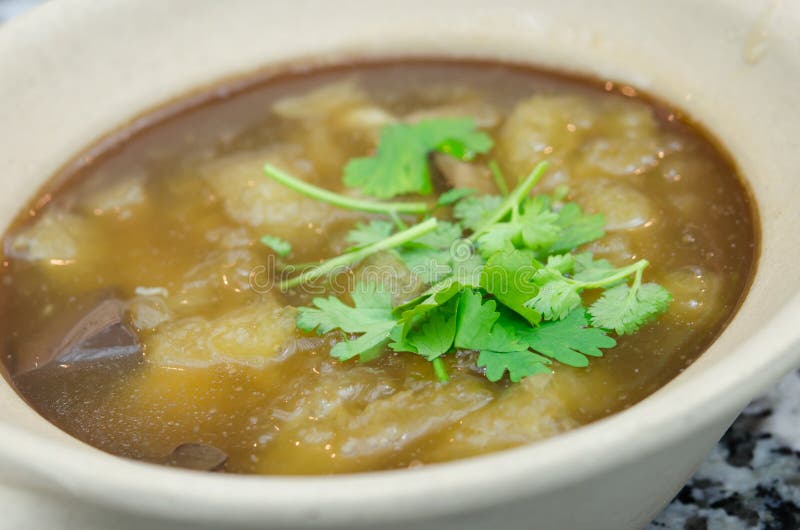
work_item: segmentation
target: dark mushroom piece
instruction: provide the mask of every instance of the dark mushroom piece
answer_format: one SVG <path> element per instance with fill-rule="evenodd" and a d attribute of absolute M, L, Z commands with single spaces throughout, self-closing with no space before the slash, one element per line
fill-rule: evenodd
<path fill-rule="evenodd" d="M 213 446 L 200 443 L 183 443 L 174 448 L 172 452 L 161 460 L 160 463 L 168 466 L 199 471 L 223 471 L 228 459 L 227 453 Z"/>
<path fill-rule="evenodd" d="M 439 153 L 435 153 L 432 157 L 434 164 L 449 188 L 468 188 L 476 190 L 481 194 L 492 194 L 497 193 L 497 189 L 492 178 L 491 173 L 488 168 L 475 164 L 464 162 L 447 154 Z"/>
<path fill-rule="evenodd" d="M 58 316 L 42 329 L 37 340 L 27 343 L 15 353 L 13 366 L 11 368 L 12 376 L 17 377 L 51 366 L 62 365 L 78 365 L 105 360 L 125 358 L 142 359 L 142 346 L 135 331 L 125 320 L 125 303 L 107 290 L 84 297 L 76 301 L 74 310 Z"/>

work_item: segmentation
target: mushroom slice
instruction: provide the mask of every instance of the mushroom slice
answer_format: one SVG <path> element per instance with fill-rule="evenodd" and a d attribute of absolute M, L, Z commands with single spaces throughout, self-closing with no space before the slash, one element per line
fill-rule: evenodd
<path fill-rule="evenodd" d="M 200 471 L 222 471 L 227 463 L 228 457 L 227 453 L 213 446 L 200 443 L 183 443 L 174 448 L 172 452 L 162 460 L 162 464 L 174 467 Z"/>
<path fill-rule="evenodd" d="M 125 305 L 120 299 L 109 297 L 108 291 L 90 295 L 76 304 L 77 310 L 73 313 L 58 317 L 47 326 L 40 335 L 42 339 L 25 345 L 15 356 L 14 377 L 55 364 L 64 365 L 93 362 L 101 360 L 138 357 L 142 356 L 142 348 L 137 335 L 124 319 Z"/>
<path fill-rule="evenodd" d="M 497 193 L 497 188 L 491 176 L 489 169 L 483 166 L 461 161 L 449 155 L 441 153 L 435 153 L 432 158 L 435 166 L 449 186 L 453 188 L 470 188 L 484 194 Z"/>

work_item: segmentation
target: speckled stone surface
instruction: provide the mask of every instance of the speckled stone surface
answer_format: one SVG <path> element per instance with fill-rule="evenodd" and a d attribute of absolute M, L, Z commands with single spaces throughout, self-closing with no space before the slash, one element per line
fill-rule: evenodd
<path fill-rule="evenodd" d="M 696 473 L 665 510 L 645 530 L 800 530 L 800 371 L 787 375 L 770 393 L 752 402 L 735 422 Z M 0 0 L 0 23 L 38 4 L 43 0 Z"/>
<path fill-rule="evenodd" d="M 673 501 L 647 529 L 724 530 L 800 530 L 800 370 L 787 375 L 770 393 L 756 400 L 742 413 L 694 476 Z"/>

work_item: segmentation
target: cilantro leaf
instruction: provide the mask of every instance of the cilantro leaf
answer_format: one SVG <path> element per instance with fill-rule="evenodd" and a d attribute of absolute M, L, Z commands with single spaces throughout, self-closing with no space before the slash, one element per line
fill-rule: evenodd
<path fill-rule="evenodd" d="M 532 325 L 538 324 L 541 320 L 541 314 L 525 304 L 538 292 L 538 288 L 532 281 L 536 270 L 541 267 L 530 251 L 523 251 L 514 249 L 496 253 L 490 257 L 481 274 L 480 281 L 480 286 L 503 304 L 524 318 Z"/>
<path fill-rule="evenodd" d="M 455 206 L 453 210 L 453 214 L 456 219 L 460 220 L 463 226 L 473 231 L 484 224 L 491 216 L 493 212 L 499 208 L 503 202 L 503 197 L 495 195 L 484 195 L 477 197 L 472 196 L 460 200 Z"/>
<path fill-rule="evenodd" d="M 476 153 L 486 153 L 492 148 L 492 141 L 486 134 L 476 130 L 475 120 L 468 118 L 441 118 L 421 121 L 415 124 L 396 123 L 387 125 L 381 130 L 378 147 L 374 156 L 352 159 L 345 167 L 343 180 L 347 186 L 359 188 L 367 195 L 383 199 L 406 193 L 431 194 L 432 190 L 428 154 L 436 149 L 468 160 Z"/>
<path fill-rule="evenodd" d="M 526 303 L 527 306 L 539 312 L 546 320 L 560 320 L 566 317 L 570 312 L 581 304 L 581 299 L 577 285 L 566 278 L 557 269 L 546 267 L 536 272 L 533 279 L 539 289 L 535 296 Z"/>
<path fill-rule="evenodd" d="M 352 294 L 355 306 L 351 307 L 334 297 L 324 298 L 314 298 L 313 303 L 317 308 L 302 307 L 298 309 L 297 325 L 300 329 L 308 332 L 316 330 L 320 335 L 338 328 L 345 332 L 350 333 L 364 332 L 374 326 L 389 321 L 394 321 L 392 316 L 391 293 L 381 286 L 373 283 L 366 284 L 362 283 L 357 285 Z"/>
<path fill-rule="evenodd" d="M 416 275 L 426 284 L 432 284 L 450 275 L 452 271 L 450 254 L 447 250 L 443 250 L 427 247 L 415 247 L 398 251 L 399 256 L 405 264 L 409 271 Z"/>
<path fill-rule="evenodd" d="M 546 248 L 552 245 L 560 235 L 563 229 L 558 223 L 559 215 L 552 211 L 550 207 L 550 201 L 540 195 L 528 200 L 523 204 L 524 212 L 520 220 L 520 225 L 522 240 L 527 248 L 536 249 Z"/>
<path fill-rule="evenodd" d="M 396 249 L 397 254 L 404 262 L 410 271 L 418 276 L 426 283 L 434 283 L 452 273 L 452 257 L 451 248 L 460 238 L 462 231 L 461 227 L 457 224 L 444 221 L 437 224 L 437 229 Z"/>
<path fill-rule="evenodd" d="M 348 306 L 335 297 L 323 298 L 314 298 L 313 303 L 316 307 L 299 307 L 296 322 L 299 329 L 309 332 L 316 330 L 319 335 L 338 329 L 346 333 L 364 333 L 355 340 L 345 340 L 337 343 L 331 351 L 331 355 L 342 360 L 349 359 L 360 354 L 363 360 L 368 360 L 376 351 L 372 351 L 389 340 L 389 332 L 398 324 L 392 315 L 391 292 L 376 283 L 359 283 L 351 294 L 354 302 L 354 307 Z"/>
<path fill-rule="evenodd" d="M 454 342 L 455 347 L 463 349 L 474 350 L 513 351 L 521 349 L 516 337 L 511 329 L 505 326 L 496 324 L 501 314 L 496 310 L 497 304 L 495 300 L 488 300 L 484 302 L 480 293 L 472 289 L 465 289 L 461 294 L 458 305 L 456 331 Z"/>
<path fill-rule="evenodd" d="M 390 236 L 394 231 L 395 226 L 393 222 L 374 220 L 368 223 L 359 223 L 352 229 L 348 233 L 345 238 L 346 242 L 354 244 L 354 248 L 362 247 L 382 240 Z"/>
<path fill-rule="evenodd" d="M 493 146 L 492 138 L 477 129 L 477 124 L 473 118 L 464 117 L 460 118 L 442 118 L 422 120 L 414 125 L 416 132 L 424 143 L 432 146 L 428 151 L 435 150 L 465 161 L 470 161 L 478 154 L 487 153 Z"/>
<path fill-rule="evenodd" d="M 365 333 L 354 340 L 345 339 L 334 344 L 330 352 L 331 356 L 340 360 L 348 360 L 359 355 L 361 362 L 366 362 L 374 359 L 380 356 L 382 347 L 389 341 L 389 333 L 395 326 L 393 322 L 387 322 L 382 324 L 374 326 Z"/>
<path fill-rule="evenodd" d="M 542 195 L 533 197 L 528 197 L 516 191 L 504 200 L 469 197 L 457 203 L 454 209 L 454 216 L 462 221 L 464 226 L 476 232 L 478 246 L 482 254 L 487 257 L 494 253 L 511 247 L 532 249 L 545 256 L 571 251 L 578 246 L 603 236 L 604 218 L 600 215 L 586 216 L 577 204 L 571 203 L 565 204 L 558 212 L 552 209 L 553 202 L 550 197 Z M 532 173 L 532 177 L 541 175 Z"/>
<path fill-rule="evenodd" d="M 584 252 L 574 256 L 574 279 L 585 282 L 592 282 L 600 280 L 609 276 L 616 270 L 611 263 L 603 259 L 595 260 L 591 252 Z"/>
<path fill-rule="evenodd" d="M 396 352 L 406 352 L 416 354 L 418 353 L 416 347 L 408 339 L 408 334 L 403 330 L 402 326 L 396 326 L 390 330 L 389 335 L 391 340 L 388 345 L 389 348 Z"/>
<path fill-rule="evenodd" d="M 275 236 L 269 235 L 265 235 L 261 237 L 260 242 L 274 251 L 279 257 L 285 257 L 291 253 L 292 249 L 291 244 L 287 241 Z"/>
<path fill-rule="evenodd" d="M 451 276 L 435 284 L 416 298 L 409 301 L 395 308 L 394 313 L 400 315 L 399 319 L 401 326 L 400 333 L 393 337 L 396 342 L 402 342 L 410 328 L 422 319 L 430 312 L 442 305 L 446 303 L 457 295 L 464 289 L 465 285 L 458 281 L 456 277 Z"/>
<path fill-rule="evenodd" d="M 587 356 L 602 357 L 602 352 L 599 348 L 610 348 L 616 346 L 616 341 L 612 338 L 607 336 L 605 331 L 594 327 L 590 327 L 584 309 L 580 308 L 573 311 L 564 319 L 559 321 L 544 322 L 539 326 L 525 329 L 518 327 L 516 333 L 520 341 L 524 343 L 537 352 L 561 363 L 576 367 L 584 367 L 588 365 Z"/>
<path fill-rule="evenodd" d="M 518 382 L 523 378 L 531 375 L 548 373 L 552 372 L 547 365 L 552 364 L 550 360 L 527 350 L 507 352 L 497 352 L 489 350 L 481 350 L 477 360 L 477 367 L 485 367 L 485 375 L 489 381 L 496 382 L 501 380 L 506 370 L 509 374 L 509 379 L 513 382 Z"/>
<path fill-rule="evenodd" d="M 553 270 L 557 271 L 562 274 L 572 273 L 575 265 L 575 258 L 573 254 L 569 253 L 557 254 L 549 256 L 547 260 L 546 267 Z"/>
<path fill-rule="evenodd" d="M 441 194 L 437 202 L 437 206 L 447 206 L 455 203 L 469 196 L 474 195 L 478 192 L 474 189 L 470 188 L 453 188 Z"/>
<path fill-rule="evenodd" d="M 667 310 L 672 298 L 669 292 L 660 285 L 653 283 L 632 286 L 624 285 L 618 285 L 607 290 L 589 309 L 593 325 L 601 328 L 612 329 L 620 335 L 631 334 L 637 330 L 643 325 Z"/>
<path fill-rule="evenodd" d="M 458 283 L 464 286 L 477 287 L 480 285 L 480 276 L 485 265 L 484 261 L 479 254 L 472 253 L 466 257 L 460 254 L 461 250 L 466 247 L 453 247 L 452 258 L 453 276 Z"/>
<path fill-rule="evenodd" d="M 561 229 L 560 233 L 548 250 L 551 253 L 558 253 L 570 251 L 581 245 L 603 237 L 604 233 L 605 220 L 602 214 L 590 215 L 585 215 L 580 207 L 574 203 L 567 203 L 558 212 L 557 224 Z"/>
<path fill-rule="evenodd" d="M 406 246 L 416 246 L 421 245 L 437 249 L 449 249 L 455 242 L 461 238 L 462 232 L 462 228 L 456 223 L 445 221 L 438 222 L 435 230 L 420 237 L 407 244 Z"/>
<path fill-rule="evenodd" d="M 518 224 L 509 222 L 496 223 L 485 229 L 482 235 L 476 241 L 482 255 L 488 256 L 501 251 L 515 248 L 518 237 L 520 233 L 520 228 Z"/>
<path fill-rule="evenodd" d="M 447 304 L 451 307 L 442 307 L 432 312 L 422 324 L 407 335 L 407 343 L 413 346 L 416 352 L 427 360 L 432 361 L 451 349 L 455 336 L 457 322 L 455 308 L 456 304 Z"/>

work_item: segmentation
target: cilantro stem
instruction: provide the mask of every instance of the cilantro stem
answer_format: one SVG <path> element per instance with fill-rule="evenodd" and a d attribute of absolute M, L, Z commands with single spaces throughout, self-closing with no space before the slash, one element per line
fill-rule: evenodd
<path fill-rule="evenodd" d="M 489 160 L 488 167 L 494 180 L 496 186 L 498 190 L 502 196 L 508 196 L 509 192 L 508 186 L 506 182 L 505 178 L 498 164 L 495 160 Z"/>
<path fill-rule="evenodd" d="M 446 366 L 443 360 L 439 357 L 438 357 L 432 361 L 434 372 L 437 378 L 441 382 L 449 382 L 449 375 L 447 371 Z"/>
<path fill-rule="evenodd" d="M 397 212 L 398 211 L 392 211 L 388 213 L 391 217 L 393 221 L 398 228 L 398 229 L 403 230 L 407 229 L 408 227 Z"/>
<path fill-rule="evenodd" d="M 345 196 L 313 185 L 296 178 L 270 164 L 266 164 L 263 169 L 266 175 L 281 184 L 297 192 L 314 199 L 345 209 L 376 213 L 390 214 L 395 213 L 424 214 L 430 210 L 428 204 L 421 202 L 384 202 L 358 199 Z"/>
<path fill-rule="evenodd" d="M 641 286 L 642 278 L 643 274 L 644 266 L 636 270 L 636 273 L 633 284 L 631 287 L 629 295 L 631 294 L 635 297 L 638 291 Z"/>
<path fill-rule="evenodd" d="M 605 287 L 629 276 L 634 273 L 636 273 L 636 281 L 639 283 L 633 286 L 638 289 L 638 284 L 641 284 L 642 272 L 650 263 L 645 259 L 642 259 L 628 266 L 618 269 L 613 275 L 590 282 L 576 282 L 579 288 L 586 289 L 592 289 Z"/>
<path fill-rule="evenodd" d="M 493 225 L 501 221 L 508 213 L 513 211 L 518 207 L 520 203 L 530 192 L 548 168 L 548 161 L 542 161 L 535 167 L 525 180 L 518 185 L 485 223 L 478 228 L 468 239 L 475 240 Z"/>
<path fill-rule="evenodd" d="M 308 269 L 320 265 L 323 261 L 311 261 L 313 262 L 297 263 L 290 263 L 278 262 L 276 265 L 277 270 L 280 271 L 290 270 L 294 271 Z"/>
<path fill-rule="evenodd" d="M 417 224 L 406 230 L 397 233 L 389 237 L 348 253 L 343 254 L 323 262 L 315 267 L 306 270 L 296 277 L 280 282 L 280 287 L 285 290 L 316 279 L 329 274 L 337 269 L 341 268 L 361 260 L 373 254 L 402 245 L 434 230 L 437 226 L 437 218 L 431 218 L 421 223 Z"/>

